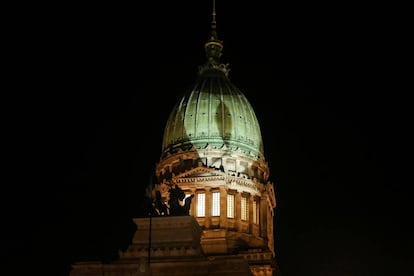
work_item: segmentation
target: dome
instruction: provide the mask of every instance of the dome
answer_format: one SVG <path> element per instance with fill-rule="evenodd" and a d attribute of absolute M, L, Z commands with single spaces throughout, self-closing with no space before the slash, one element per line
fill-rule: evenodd
<path fill-rule="evenodd" d="M 180 150 L 214 148 L 219 148 L 226 152 L 237 151 L 251 157 L 252 160 L 263 159 L 263 146 L 259 123 L 251 105 L 243 93 L 232 83 L 228 77 L 229 70 L 227 65 L 221 63 L 220 59 L 222 54 L 223 44 L 217 37 L 214 25 L 211 37 L 204 45 L 207 60 L 205 64 L 199 67 L 199 73 L 197 79 L 184 95 L 176 104 L 169 116 L 164 132 L 161 159 Z"/>
<path fill-rule="evenodd" d="M 167 119 L 163 137 L 161 157 L 155 168 L 155 189 L 162 201 L 168 202 L 171 197 L 170 191 L 179 187 L 185 195 L 180 206 L 187 206 L 189 215 L 194 216 L 202 229 L 201 242 L 203 253 L 209 256 L 238 255 L 251 260 L 252 270 L 258 267 L 257 260 L 271 260 L 267 257 L 275 254 L 273 247 L 273 209 L 277 206 L 273 186 L 269 179 L 270 171 L 264 156 L 261 132 L 258 120 L 252 107 L 245 95 L 231 81 L 228 76 L 229 71 L 228 66 L 220 62 L 223 45 L 217 38 L 213 7 L 212 36 L 204 45 L 207 60 L 199 69 L 198 76 L 178 100 Z M 187 204 L 186 198 L 190 198 L 191 205 Z M 266 271 L 271 266 L 266 263 Z"/>
<path fill-rule="evenodd" d="M 200 69 L 200 73 L 196 81 L 178 102 L 173 109 L 168 119 L 164 132 L 162 151 L 163 156 L 179 149 L 185 150 L 192 147 L 199 148 L 204 148 L 208 146 L 216 148 L 224 147 L 229 151 L 241 151 L 249 155 L 257 157 L 263 157 L 263 152 L 262 139 L 259 124 L 255 114 L 249 102 L 245 96 L 230 80 L 227 76 L 224 67 L 218 68 L 211 67 Z"/>
<path fill-rule="evenodd" d="M 216 169 L 226 174 L 244 179 L 257 179 L 266 183 L 269 176 L 269 169 L 264 157 L 264 152 L 260 127 L 255 113 L 249 101 L 243 93 L 228 77 L 229 71 L 228 65 L 222 63 L 220 59 L 222 54 L 223 44 L 218 38 L 213 24 L 213 30 L 210 38 L 204 45 L 206 57 L 206 62 L 199 67 L 199 71 L 196 79 L 188 88 L 172 109 L 164 130 L 160 162 L 156 166 L 156 174 L 159 181 L 171 181 L 177 175 L 201 166 Z M 251 192 L 255 192 L 256 186 Z"/>

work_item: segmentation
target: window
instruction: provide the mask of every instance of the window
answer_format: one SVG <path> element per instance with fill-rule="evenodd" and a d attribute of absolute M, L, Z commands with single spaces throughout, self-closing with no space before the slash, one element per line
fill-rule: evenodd
<path fill-rule="evenodd" d="M 220 168 L 222 165 L 222 159 L 220 158 L 212 158 L 212 159 L 211 163 L 212 161 L 211 167 Z"/>
<path fill-rule="evenodd" d="M 220 216 L 220 193 L 218 192 L 213 192 L 212 195 L 212 216 Z"/>
<path fill-rule="evenodd" d="M 234 218 L 234 195 L 232 194 L 228 194 L 227 197 L 227 217 L 230 218 Z"/>
<path fill-rule="evenodd" d="M 253 203 L 253 223 L 258 224 L 259 222 L 259 204 L 258 200 L 254 200 Z"/>
<path fill-rule="evenodd" d="M 204 217 L 205 215 L 205 193 L 198 193 L 197 196 L 197 217 Z"/>
<path fill-rule="evenodd" d="M 248 174 L 248 163 L 244 161 L 240 161 L 239 167 L 238 170 L 239 171 L 242 173 Z"/>
<path fill-rule="evenodd" d="M 236 161 L 233 159 L 227 159 L 226 166 L 227 164 L 227 169 L 230 171 L 236 171 Z"/>
<path fill-rule="evenodd" d="M 246 197 L 241 197 L 241 220 L 247 220 L 248 218 L 248 202 Z"/>

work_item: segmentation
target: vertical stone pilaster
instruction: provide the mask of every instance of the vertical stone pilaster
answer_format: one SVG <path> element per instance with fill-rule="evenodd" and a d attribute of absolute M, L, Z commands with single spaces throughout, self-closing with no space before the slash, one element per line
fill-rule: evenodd
<path fill-rule="evenodd" d="M 256 210 L 253 210 L 253 203 L 254 197 L 251 195 L 249 195 L 248 200 L 248 223 L 249 221 L 248 233 L 252 233 L 253 231 L 253 212 Z"/>
<path fill-rule="evenodd" d="M 237 192 L 235 195 L 235 215 L 236 227 L 239 231 L 240 230 L 241 224 L 241 193 Z"/>
<path fill-rule="evenodd" d="M 268 230 L 268 224 L 267 226 L 268 220 L 268 201 L 267 196 L 269 196 L 265 193 L 263 193 L 260 202 L 260 217 L 261 219 L 259 220 L 260 224 L 260 236 L 267 239 L 269 237 L 267 236 Z"/>
<path fill-rule="evenodd" d="M 212 200 L 211 189 L 210 187 L 206 187 L 205 191 L 206 197 L 205 214 L 205 225 L 207 229 L 211 227 L 211 218 Z"/>
<path fill-rule="evenodd" d="M 226 226 L 227 224 L 227 192 L 226 190 L 222 185 L 219 190 L 220 190 L 220 227 Z"/>
<path fill-rule="evenodd" d="M 190 207 L 190 215 L 191 215 L 195 217 L 196 217 L 196 209 L 197 207 L 196 196 L 197 198 L 196 189 L 194 188 L 191 189 L 191 194 L 195 195 L 194 196 L 193 201 L 192 199 L 192 203 Z"/>
<path fill-rule="evenodd" d="M 273 211 L 271 206 L 269 204 L 268 206 L 268 216 L 267 221 L 268 219 L 267 232 L 268 246 L 271 251 L 272 251 L 274 257 L 275 255 L 274 244 L 273 227 Z"/>

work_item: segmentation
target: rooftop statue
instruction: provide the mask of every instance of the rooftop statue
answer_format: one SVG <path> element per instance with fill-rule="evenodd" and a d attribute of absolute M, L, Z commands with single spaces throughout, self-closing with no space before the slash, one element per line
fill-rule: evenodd
<path fill-rule="evenodd" d="M 163 202 L 160 191 L 155 191 L 155 198 L 153 202 L 153 210 L 152 214 L 156 216 L 180 216 L 189 215 L 190 208 L 192 199 L 194 196 L 193 194 L 187 197 L 182 189 L 177 185 L 175 185 L 169 189 L 169 198 L 168 203 Z"/>

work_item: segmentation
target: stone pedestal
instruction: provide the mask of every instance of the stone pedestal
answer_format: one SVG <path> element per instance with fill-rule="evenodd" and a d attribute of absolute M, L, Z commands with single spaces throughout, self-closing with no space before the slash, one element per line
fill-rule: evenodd
<path fill-rule="evenodd" d="M 242 256 L 205 256 L 200 243 L 201 239 L 202 231 L 194 217 L 190 216 L 165 216 L 166 217 L 142 218 L 133 219 L 137 226 L 137 230 L 131 244 L 125 252 L 120 252 L 118 260 L 111 263 L 87 262 L 77 263 L 73 265 L 71 276 L 110 275 L 117 276 L 150 275 L 154 276 L 177 275 L 232 275 L 236 276 L 248 275 L 252 275 L 247 262 Z"/>

